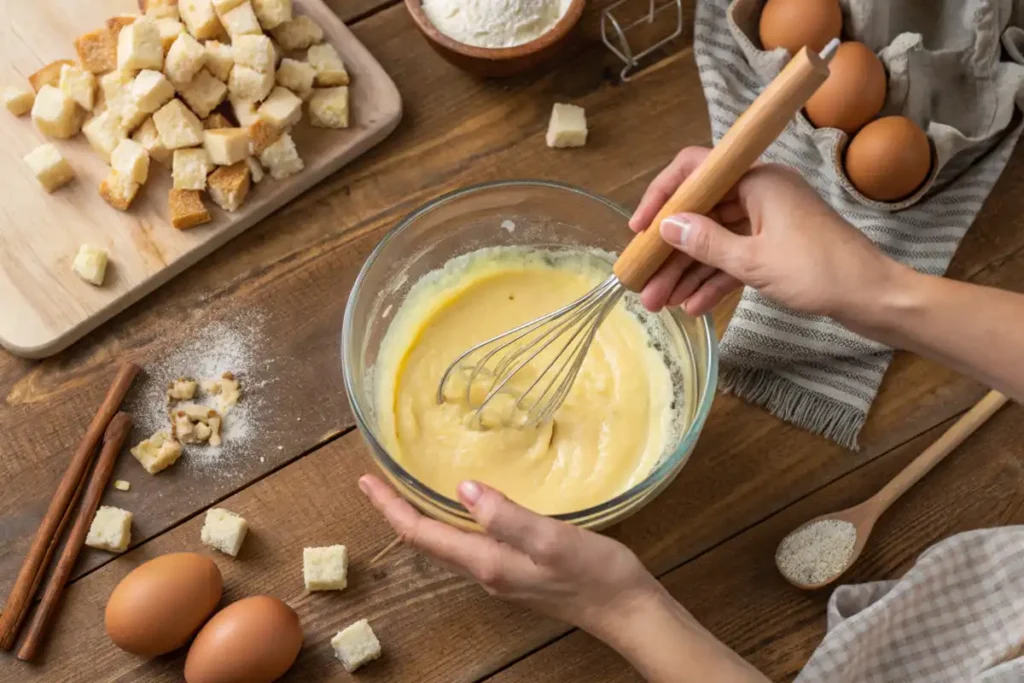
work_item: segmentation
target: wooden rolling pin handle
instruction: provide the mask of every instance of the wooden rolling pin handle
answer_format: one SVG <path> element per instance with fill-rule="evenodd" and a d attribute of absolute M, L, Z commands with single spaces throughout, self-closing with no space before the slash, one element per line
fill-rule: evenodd
<path fill-rule="evenodd" d="M 829 72 L 826 60 L 804 47 L 788 64 L 732 126 L 703 162 L 680 186 L 657 215 L 648 228 L 636 236 L 618 258 L 613 269 L 620 282 L 630 291 L 639 292 L 674 250 L 660 238 L 659 227 L 664 218 L 682 212 L 705 214 L 712 210 L 767 149 L 827 77 Z"/>

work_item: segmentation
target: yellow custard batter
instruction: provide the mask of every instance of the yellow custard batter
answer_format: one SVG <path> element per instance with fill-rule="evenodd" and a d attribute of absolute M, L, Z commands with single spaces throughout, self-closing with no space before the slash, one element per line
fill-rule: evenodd
<path fill-rule="evenodd" d="M 460 391 L 450 390 L 441 405 L 435 400 L 438 383 L 447 366 L 470 346 L 552 311 L 578 298 L 603 280 L 609 271 L 608 263 L 586 252 L 556 255 L 516 248 L 485 249 L 459 258 L 419 281 L 411 290 L 385 334 L 374 375 L 378 417 L 385 448 L 408 472 L 441 494 L 455 499 L 457 483 L 470 478 L 489 484 L 525 506 L 545 514 L 571 513 L 609 500 L 645 478 L 674 441 L 672 376 L 661 354 L 651 347 L 650 332 L 621 303 L 614 308 L 597 333 L 570 393 L 551 422 L 522 429 L 500 420 L 482 428 Z"/>

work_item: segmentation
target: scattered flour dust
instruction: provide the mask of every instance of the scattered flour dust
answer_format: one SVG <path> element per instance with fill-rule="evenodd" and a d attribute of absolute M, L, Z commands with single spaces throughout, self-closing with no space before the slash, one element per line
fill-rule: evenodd
<path fill-rule="evenodd" d="M 262 326 L 260 316 L 250 316 L 242 321 L 206 323 L 191 335 L 186 343 L 169 356 L 146 366 L 129 403 L 129 409 L 136 420 L 132 445 L 162 429 L 169 429 L 166 395 L 167 384 L 178 377 L 189 377 L 199 380 L 220 378 L 224 372 L 232 372 L 239 381 L 242 394 L 238 403 L 224 416 L 221 445 L 197 444 L 183 444 L 184 453 L 176 466 L 201 471 L 204 476 L 227 476 L 233 473 L 247 455 L 257 450 L 258 429 L 263 420 L 267 406 L 264 401 L 265 389 L 270 380 L 267 366 L 273 361 L 262 356 Z M 200 390 L 192 402 L 217 408 L 217 397 L 205 394 Z"/>

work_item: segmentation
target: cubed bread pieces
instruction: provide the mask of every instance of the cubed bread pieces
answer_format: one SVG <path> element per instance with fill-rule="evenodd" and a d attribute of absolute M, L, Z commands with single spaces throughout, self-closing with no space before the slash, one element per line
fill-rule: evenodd
<path fill-rule="evenodd" d="M 256 112 L 257 110 L 257 104 L 253 101 L 229 95 L 229 101 L 234 115 L 240 126 L 244 127 L 248 127 L 258 119 Z"/>
<path fill-rule="evenodd" d="M 228 81 L 234 63 L 233 50 L 231 45 L 222 43 L 218 41 L 207 41 L 204 45 L 204 49 L 206 53 L 205 65 L 217 78 L 224 82 Z"/>
<path fill-rule="evenodd" d="M 125 552 L 130 544 L 131 534 L 132 512 L 110 506 L 100 506 L 96 512 L 86 537 L 85 544 L 90 547 L 117 553 Z"/>
<path fill-rule="evenodd" d="M 246 158 L 246 162 L 249 167 L 250 171 L 251 180 L 254 185 L 261 182 L 265 174 L 262 166 L 258 160 L 254 157 L 250 156 Z"/>
<path fill-rule="evenodd" d="M 347 586 L 348 552 L 344 545 L 335 545 L 324 547 L 306 547 L 303 551 L 303 572 L 306 591 L 341 590 Z"/>
<path fill-rule="evenodd" d="M 166 61 L 166 56 L 173 44 L 180 34 L 187 34 L 183 24 L 176 19 L 166 18 L 155 19 L 156 21 L 162 48 L 164 52 Z"/>
<path fill-rule="evenodd" d="M 274 87 L 274 72 L 261 72 L 243 65 L 235 64 L 231 71 L 228 83 L 228 87 L 232 96 L 238 99 L 256 102 L 261 101 L 267 97 Z"/>
<path fill-rule="evenodd" d="M 547 146 L 554 148 L 581 147 L 585 145 L 587 137 L 587 128 L 584 108 L 570 104 L 554 103 L 545 138 Z"/>
<path fill-rule="evenodd" d="M 210 222 L 211 217 L 202 200 L 202 192 L 198 190 L 192 190 L 170 189 L 168 198 L 169 212 L 173 227 L 180 230 L 187 229 Z"/>
<path fill-rule="evenodd" d="M 220 16 L 221 22 L 227 31 L 233 43 L 237 41 L 238 37 L 245 35 L 262 35 L 262 29 L 250 3 L 245 1 Z"/>
<path fill-rule="evenodd" d="M 149 155 L 141 144 L 131 139 L 122 139 L 111 155 L 111 167 L 118 173 L 139 184 L 144 184 L 148 178 L 149 166 Z"/>
<path fill-rule="evenodd" d="M 72 264 L 72 271 L 85 281 L 96 286 L 102 286 L 105 276 L 108 260 L 108 252 L 104 249 L 88 245 L 81 245 Z"/>
<path fill-rule="evenodd" d="M 340 631 L 332 638 L 331 644 L 336 656 L 343 665 L 347 672 L 351 673 L 372 660 L 378 659 L 381 655 L 381 648 L 380 643 L 366 619 L 362 619 Z"/>
<path fill-rule="evenodd" d="M 113 38 L 117 40 L 123 28 L 134 23 L 138 16 L 133 14 L 123 14 L 108 18 L 105 23 L 108 31 Z"/>
<path fill-rule="evenodd" d="M 285 57 L 281 62 L 276 71 L 276 84 L 287 88 L 304 100 L 311 96 L 316 73 L 315 69 L 308 63 Z"/>
<path fill-rule="evenodd" d="M 171 83 L 162 73 L 152 70 L 141 70 L 128 88 L 128 96 L 130 101 L 135 104 L 137 108 L 148 114 L 155 112 L 167 103 L 174 97 L 175 91 L 174 87 Z"/>
<path fill-rule="evenodd" d="M 146 151 L 150 158 L 164 165 L 170 165 L 172 156 L 170 150 L 164 146 L 152 117 L 149 117 L 132 135 L 132 139 L 139 143 Z"/>
<path fill-rule="evenodd" d="M 284 129 L 278 127 L 265 118 L 257 118 L 248 128 L 248 135 L 250 142 L 250 152 L 255 155 L 259 156 L 264 151 L 278 140 L 284 132 Z"/>
<path fill-rule="evenodd" d="M 139 183 L 132 180 L 129 176 L 118 173 L 115 169 L 111 171 L 101 183 L 99 190 L 100 196 L 111 206 L 121 211 L 127 211 L 141 187 Z"/>
<path fill-rule="evenodd" d="M 314 89 L 308 105 L 310 122 L 312 126 L 326 128 L 347 128 L 349 124 L 349 90 L 347 85 L 323 89 Z"/>
<path fill-rule="evenodd" d="M 211 115 L 202 121 L 204 130 L 208 130 L 224 128 L 234 128 L 235 126 L 228 118 L 219 112 L 213 112 Z"/>
<path fill-rule="evenodd" d="M 158 71 L 162 70 L 164 54 L 159 32 L 156 23 L 152 18 L 143 16 L 121 30 L 118 36 L 117 57 L 117 65 L 119 69 L 131 69 L 135 70 L 150 69 Z"/>
<path fill-rule="evenodd" d="M 59 84 L 61 69 L 63 65 L 71 65 L 75 64 L 71 60 L 61 59 L 47 64 L 35 72 L 29 75 L 28 79 L 33 89 L 38 94 L 43 87 L 47 85 L 57 87 Z"/>
<path fill-rule="evenodd" d="M 349 76 L 341 59 L 334 47 L 328 43 L 318 44 L 309 48 L 307 54 L 307 60 L 316 72 L 316 85 L 325 87 L 329 86 L 348 85 L 350 81 Z"/>
<path fill-rule="evenodd" d="M 275 28 L 281 24 L 291 20 L 293 16 L 292 0 L 251 0 L 254 11 L 263 29 L 268 30 Z"/>
<path fill-rule="evenodd" d="M 178 85 L 178 92 L 199 118 L 205 118 L 226 98 L 228 89 L 225 84 L 210 73 L 207 69 L 203 68 L 195 76 L 192 80 L 187 83 Z"/>
<path fill-rule="evenodd" d="M 122 97 L 109 107 L 109 110 L 116 112 L 119 117 L 120 125 L 126 136 L 130 135 L 137 128 L 147 119 L 150 113 L 140 107 L 136 101 L 126 97 Z"/>
<path fill-rule="evenodd" d="M 213 164 L 224 166 L 228 166 L 244 160 L 249 154 L 249 138 L 248 129 L 232 127 L 231 128 L 213 129 L 205 130 L 203 146 Z"/>
<path fill-rule="evenodd" d="M 271 34 L 284 50 L 289 51 L 306 49 L 314 44 L 320 43 L 323 39 L 323 31 L 311 18 L 305 15 L 299 15 L 288 21 L 282 23 L 271 30 Z"/>
<path fill-rule="evenodd" d="M 192 400 L 195 396 L 198 386 L 198 382 L 194 379 L 185 377 L 181 377 L 168 383 L 166 394 L 168 400 L 180 401 L 183 400 Z"/>
<path fill-rule="evenodd" d="M 173 187 L 176 189 L 205 190 L 207 182 L 207 175 L 213 166 L 205 149 L 201 148 L 190 148 L 186 149 L 176 149 L 173 154 L 172 169 Z"/>
<path fill-rule="evenodd" d="M 215 38 L 222 32 L 222 26 L 210 0 L 180 0 L 179 5 L 179 11 L 181 18 L 190 34 L 199 41 Z"/>
<path fill-rule="evenodd" d="M 61 68 L 60 78 L 58 88 L 67 96 L 73 100 L 85 110 L 91 111 L 94 107 L 96 96 L 96 79 L 94 73 L 82 69 L 74 65 L 64 64 Z"/>
<path fill-rule="evenodd" d="M 121 124 L 120 116 L 115 109 L 107 109 L 88 120 L 82 127 L 82 131 L 92 147 L 105 161 L 109 162 L 112 153 L 122 139 L 126 138 L 127 134 Z"/>
<path fill-rule="evenodd" d="M 117 69 L 117 43 L 116 39 L 107 28 L 100 28 L 82 35 L 75 39 L 74 46 L 80 62 L 84 68 L 95 74 L 101 74 Z"/>
<path fill-rule="evenodd" d="M 304 168 L 304 164 L 297 151 L 294 141 L 288 133 L 284 133 L 277 141 L 265 149 L 260 155 L 260 161 L 274 179 L 281 179 L 299 172 Z"/>
<path fill-rule="evenodd" d="M 74 101 L 58 88 L 51 85 L 44 85 L 37 93 L 31 111 L 32 120 L 41 132 L 48 137 L 64 139 L 69 138 L 78 133 L 81 128 L 84 116 Z"/>
<path fill-rule="evenodd" d="M 230 212 L 237 210 L 243 203 L 250 188 L 250 172 L 248 164 L 243 160 L 230 166 L 222 166 L 216 169 L 208 178 L 208 191 L 212 199 L 223 209 Z"/>
<path fill-rule="evenodd" d="M 140 8 L 143 13 L 156 19 L 169 18 L 176 20 L 179 19 L 178 0 L 140 0 Z"/>
<path fill-rule="evenodd" d="M 114 70 L 99 77 L 99 88 L 106 106 L 111 106 L 134 80 L 134 72 L 126 70 Z"/>
<path fill-rule="evenodd" d="M 8 111 L 15 116 L 21 116 L 31 111 L 35 97 L 35 92 L 30 88 L 14 86 L 6 86 L 3 90 L 3 102 Z"/>
<path fill-rule="evenodd" d="M 243 35 L 233 39 L 232 47 L 235 63 L 240 65 L 249 67 L 261 72 L 273 72 L 275 67 L 275 54 L 272 42 L 269 37 L 262 35 Z"/>
<path fill-rule="evenodd" d="M 285 130 L 299 121 L 302 115 L 302 100 L 288 89 L 280 86 L 275 88 L 257 110 L 258 117 L 272 124 L 280 130 Z"/>
<path fill-rule="evenodd" d="M 179 100 L 173 99 L 153 114 L 153 120 L 159 133 L 161 141 L 167 149 L 172 150 L 200 145 L 202 141 L 202 126 L 198 117 Z"/>
<path fill-rule="evenodd" d="M 47 143 L 37 147 L 24 156 L 24 160 L 37 179 L 47 192 L 51 193 L 60 187 L 69 182 L 75 177 L 75 172 L 53 144 Z"/>
<path fill-rule="evenodd" d="M 204 544 L 230 556 L 236 557 L 242 545 L 248 529 L 248 523 L 244 518 L 237 514 L 222 508 L 211 508 L 206 514 L 200 540 Z"/>
<path fill-rule="evenodd" d="M 175 40 L 167 54 L 164 66 L 164 71 L 169 79 L 174 83 L 180 85 L 190 82 L 205 65 L 206 53 L 205 47 L 187 33 L 182 32 Z"/>
<path fill-rule="evenodd" d="M 181 444 L 170 436 L 166 430 L 162 430 L 155 433 L 132 448 L 130 452 L 149 474 L 155 475 L 174 464 L 180 458 L 182 451 Z"/>
<path fill-rule="evenodd" d="M 215 12 L 220 16 L 233 9 L 244 2 L 244 0 L 212 0 L 212 2 Z"/>

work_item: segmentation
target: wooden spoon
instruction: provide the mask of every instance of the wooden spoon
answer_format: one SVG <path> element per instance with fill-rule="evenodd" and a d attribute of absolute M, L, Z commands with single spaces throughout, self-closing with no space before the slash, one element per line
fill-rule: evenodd
<path fill-rule="evenodd" d="M 818 583 L 811 584 L 798 582 L 783 572 L 776 552 L 776 563 L 785 579 L 796 587 L 807 590 L 819 589 L 835 581 L 853 565 L 863 550 L 876 521 L 898 498 L 922 478 L 935 466 L 984 423 L 1008 401 L 1007 397 L 993 390 L 968 411 L 937 440 L 917 457 L 876 494 L 858 505 L 836 512 L 817 517 L 794 529 L 783 541 L 810 525 L 823 520 L 833 520 L 847 522 L 856 528 L 856 541 L 845 566 L 828 579 Z"/>

